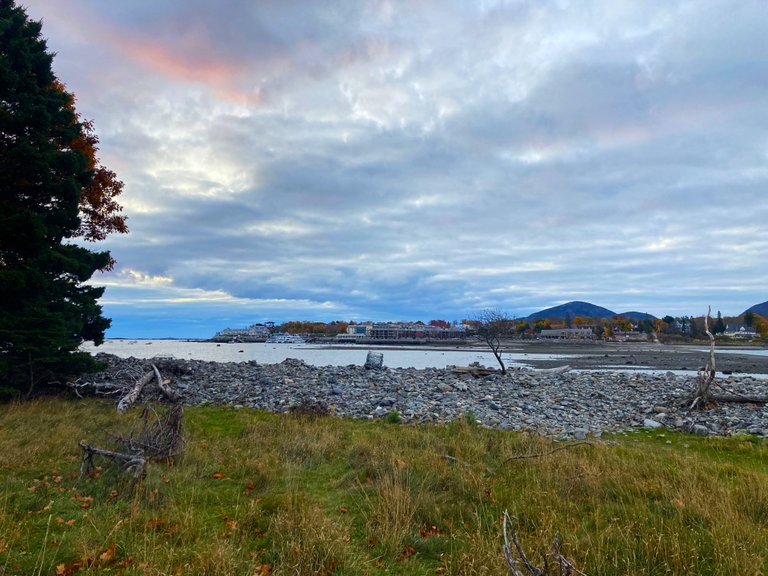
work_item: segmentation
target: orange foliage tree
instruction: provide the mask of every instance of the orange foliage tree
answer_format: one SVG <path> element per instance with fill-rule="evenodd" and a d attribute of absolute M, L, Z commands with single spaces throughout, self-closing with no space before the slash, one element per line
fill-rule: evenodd
<path fill-rule="evenodd" d="M 72 149 L 81 152 L 87 160 L 87 170 L 93 174 L 92 181 L 81 190 L 79 204 L 80 226 L 74 235 L 90 242 L 102 241 L 111 233 L 128 233 L 127 218 L 122 212 L 122 207 L 115 199 L 122 193 L 124 184 L 119 180 L 114 172 L 101 165 L 97 156 L 99 139 L 94 130 L 92 121 L 82 119 L 76 110 L 74 96 L 67 92 L 64 85 L 56 79 L 53 85 L 54 89 L 67 96 L 67 106 L 73 113 L 73 123 L 79 123 L 81 127 L 80 132 L 70 145 Z M 109 270 L 114 266 L 115 260 L 111 258 L 105 269 Z"/>

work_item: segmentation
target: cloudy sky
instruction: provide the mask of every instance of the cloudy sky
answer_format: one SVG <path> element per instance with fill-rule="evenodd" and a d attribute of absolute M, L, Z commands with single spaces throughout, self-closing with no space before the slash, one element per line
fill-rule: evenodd
<path fill-rule="evenodd" d="M 100 159 L 126 183 L 122 199 L 132 232 L 104 243 L 119 263 L 114 272 L 95 277 L 94 283 L 108 286 L 103 303 L 114 324 L 108 336 L 209 336 L 222 327 L 291 319 L 398 320 L 463 319 L 491 307 L 519 316 L 571 300 L 584 300 L 618 311 L 638 310 L 658 315 L 701 315 L 709 306 L 733 316 L 768 298 L 768 97 L 768 5 L 765 0 L 651 1 L 408 1 L 134 0 L 23 0 L 31 17 L 42 20 L 58 77 L 77 95 L 79 113 L 93 120 L 101 141 Z"/>

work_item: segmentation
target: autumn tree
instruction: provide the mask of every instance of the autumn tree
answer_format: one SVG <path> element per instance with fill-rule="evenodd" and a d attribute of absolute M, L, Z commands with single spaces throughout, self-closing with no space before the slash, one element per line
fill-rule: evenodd
<path fill-rule="evenodd" d="M 96 155 L 98 140 L 89 121 L 82 121 L 74 108 L 74 97 L 67 92 L 52 72 L 52 58 L 41 35 L 41 24 L 30 20 L 24 11 L 11 0 L 0 0 L 0 385 L 7 390 L 26 390 L 29 395 L 37 384 L 57 381 L 94 366 L 91 356 L 76 350 L 85 339 L 100 344 L 110 324 L 97 302 L 104 289 L 86 285 L 95 271 L 109 268 L 114 263 L 108 251 L 91 251 L 72 240 L 98 241 L 111 232 L 126 232 L 125 220 L 115 199 L 123 188 L 113 173 L 100 166 Z"/>
<path fill-rule="evenodd" d="M 753 326 L 756 332 L 763 338 L 768 338 L 768 320 L 760 315 L 755 314 L 753 318 Z"/>

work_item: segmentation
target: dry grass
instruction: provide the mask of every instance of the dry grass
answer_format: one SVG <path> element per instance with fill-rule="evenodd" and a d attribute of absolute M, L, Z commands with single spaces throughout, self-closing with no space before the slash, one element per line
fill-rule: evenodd
<path fill-rule="evenodd" d="M 590 575 L 656 574 L 755 575 L 768 573 L 768 445 L 753 439 L 708 439 L 674 434 L 640 433 L 616 438 L 616 445 L 576 446 L 550 454 L 554 443 L 537 436 L 480 429 L 466 418 L 446 426 L 410 426 L 299 415 L 277 415 L 213 407 L 187 409 L 185 455 L 171 464 L 155 462 L 136 491 L 104 463 L 97 477 L 79 480 L 79 439 L 107 448 L 112 434 L 129 430 L 141 409 L 120 417 L 108 402 L 42 400 L 0 406 L 0 574 L 141 574 L 450 574 L 475 575 L 504 573 L 500 534 L 502 512 L 509 509 L 525 547 L 532 553 L 548 547 L 555 532 L 563 534 L 563 553 Z M 534 458 L 509 460 L 523 454 Z"/>

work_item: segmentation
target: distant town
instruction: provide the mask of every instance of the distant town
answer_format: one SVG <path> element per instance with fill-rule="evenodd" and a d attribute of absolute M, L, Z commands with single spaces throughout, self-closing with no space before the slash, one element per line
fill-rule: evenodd
<path fill-rule="evenodd" d="M 704 318 L 690 316 L 657 318 L 646 313 L 630 312 L 621 314 L 584 302 L 572 302 L 567 304 L 535 313 L 523 319 L 511 318 L 496 312 L 492 318 L 467 319 L 450 321 L 437 319 L 428 321 L 388 322 L 371 322 L 337 321 L 329 322 L 291 321 L 279 325 L 272 322 L 256 323 L 243 328 L 226 328 L 216 333 L 211 340 L 216 342 L 333 343 L 416 343 L 465 342 L 478 339 L 485 323 L 503 324 L 504 338 L 552 340 L 661 341 L 689 341 L 706 338 Z M 759 304 L 737 317 L 722 317 L 719 312 L 710 319 L 708 327 L 718 338 L 744 342 L 756 342 L 768 338 L 768 320 Z M 752 309 L 759 309 L 762 315 Z"/>

